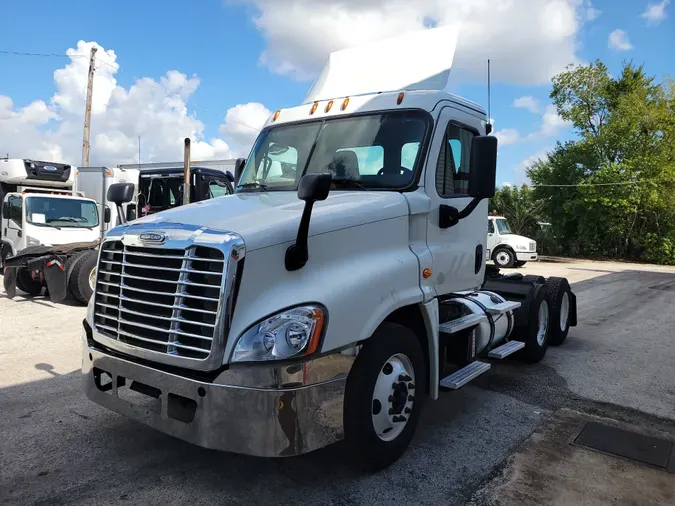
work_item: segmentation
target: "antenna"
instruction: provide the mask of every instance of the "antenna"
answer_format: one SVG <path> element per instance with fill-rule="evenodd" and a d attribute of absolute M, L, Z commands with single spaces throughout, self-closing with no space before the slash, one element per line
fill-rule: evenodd
<path fill-rule="evenodd" d="M 142 136 L 138 135 L 138 163 L 140 169 L 141 161 L 141 137 Z"/>
<path fill-rule="evenodd" d="M 492 132 L 491 115 L 491 83 L 490 62 L 490 58 L 487 61 L 487 69 L 488 91 L 488 100 L 487 109 L 488 109 L 487 113 L 488 119 L 487 117 L 486 133 L 488 135 Z"/>

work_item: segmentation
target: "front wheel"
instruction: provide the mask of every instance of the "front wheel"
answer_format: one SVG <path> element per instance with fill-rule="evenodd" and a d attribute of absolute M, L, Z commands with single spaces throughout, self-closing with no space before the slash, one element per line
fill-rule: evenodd
<path fill-rule="evenodd" d="M 513 252 L 506 248 L 499 248 L 494 252 L 493 256 L 493 260 L 496 265 L 501 268 L 512 268 L 516 260 L 515 255 Z"/>
<path fill-rule="evenodd" d="M 364 344 L 355 361 L 347 381 L 344 404 L 344 418 L 345 440 L 350 449 L 354 461 L 371 471 L 382 469 L 392 464 L 405 452 L 415 431 L 426 395 L 426 367 L 421 345 L 415 334 L 409 328 L 385 321 Z"/>
<path fill-rule="evenodd" d="M 83 304 L 87 304 L 94 291 L 96 276 L 97 250 L 92 250 L 86 252 L 73 262 L 72 269 L 67 279 L 68 289 L 74 298 Z"/>

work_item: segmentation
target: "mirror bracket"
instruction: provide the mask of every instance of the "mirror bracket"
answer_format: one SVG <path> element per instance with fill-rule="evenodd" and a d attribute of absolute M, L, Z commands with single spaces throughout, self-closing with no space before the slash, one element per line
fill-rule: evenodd
<path fill-rule="evenodd" d="M 460 220 L 464 219 L 470 215 L 484 197 L 474 197 L 466 207 L 460 211 L 455 207 L 443 204 L 439 208 L 439 228 L 445 229 L 450 228 L 458 224 Z"/>

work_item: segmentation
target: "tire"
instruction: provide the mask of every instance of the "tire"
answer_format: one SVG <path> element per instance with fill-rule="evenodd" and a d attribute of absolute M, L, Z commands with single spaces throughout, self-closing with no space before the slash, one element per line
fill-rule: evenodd
<path fill-rule="evenodd" d="M 0 245 L 0 268 L 4 269 L 0 271 L 0 273 L 4 274 L 4 270 L 6 260 L 12 257 L 13 255 L 11 251 L 8 247 L 3 247 L 5 246 Z"/>
<path fill-rule="evenodd" d="M 373 472 L 387 467 L 397 460 L 406 450 L 415 431 L 426 395 L 426 365 L 421 345 L 416 335 L 409 328 L 385 321 L 364 344 L 357 357 L 347 379 L 344 404 L 344 420 L 345 440 L 353 461 L 367 470 Z M 397 420 L 400 415 L 404 421 Z"/>
<path fill-rule="evenodd" d="M 512 251 L 507 248 L 498 248 L 493 252 L 492 258 L 495 264 L 500 268 L 512 268 L 516 260 L 515 255 Z"/>
<path fill-rule="evenodd" d="M 30 296 L 37 296 L 41 295 L 42 290 L 43 286 L 42 282 L 34 280 L 31 276 L 30 271 L 25 268 L 19 268 L 17 274 L 16 281 L 16 285 L 19 289 L 25 293 Z"/>
<path fill-rule="evenodd" d="M 531 282 L 537 284 L 545 284 L 547 279 L 543 276 L 535 275 L 527 275 L 523 277 L 523 281 L 526 282 Z"/>
<path fill-rule="evenodd" d="M 514 264 L 515 267 L 521 267 L 523 266 L 528 262 L 524 261 L 518 261 L 514 262 Z"/>
<path fill-rule="evenodd" d="M 67 257 L 65 265 L 66 280 L 70 280 L 70 275 L 76 262 L 80 260 L 88 251 L 80 251 L 71 256 Z"/>
<path fill-rule="evenodd" d="M 67 279 L 67 284 L 68 290 L 74 299 L 85 305 L 88 304 L 89 300 L 93 293 L 93 288 L 90 284 L 90 276 L 96 267 L 97 260 L 98 256 L 95 250 L 85 251 L 73 264 L 71 272 Z"/>
<path fill-rule="evenodd" d="M 548 299 L 548 293 L 546 285 L 537 284 L 530 305 L 526 324 L 518 328 L 514 329 L 514 339 L 524 342 L 525 346 L 518 354 L 518 358 L 526 362 L 533 363 L 541 361 L 544 357 L 548 347 L 550 331 L 550 307 Z"/>
<path fill-rule="evenodd" d="M 548 294 L 550 309 L 550 327 L 549 344 L 555 346 L 561 345 L 565 340 L 568 334 L 570 326 L 570 296 L 571 290 L 567 279 L 558 277 L 549 277 L 546 283 Z"/>

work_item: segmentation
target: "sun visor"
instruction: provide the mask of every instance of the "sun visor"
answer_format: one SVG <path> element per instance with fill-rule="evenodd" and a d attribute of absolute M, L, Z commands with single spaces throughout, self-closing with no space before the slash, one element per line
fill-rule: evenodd
<path fill-rule="evenodd" d="M 444 90 L 447 84 L 455 53 L 459 31 L 459 24 L 416 31 L 331 53 L 322 71 L 313 84 L 303 103 L 369 93 L 404 90 Z"/>

